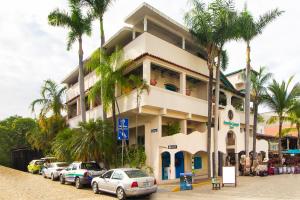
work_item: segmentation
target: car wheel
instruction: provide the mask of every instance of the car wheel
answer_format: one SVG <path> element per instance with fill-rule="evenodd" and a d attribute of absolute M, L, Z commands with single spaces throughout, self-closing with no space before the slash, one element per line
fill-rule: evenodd
<path fill-rule="evenodd" d="M 51 174 L 51 180 L 54 181 L 56 180 L 56 177 L 55 179 L 54 174 Z"/>
<path fill-rule="evenodd" d="M 65 179 L 62 174 L 61 176 L 60 174 L 60 178 L 58 179 L 60 179 L 60 183 L 63 184 L 65 183 Z"/>
<path fill-rule="evenodd" d="M 123 188 L 119 187 L 116 192 L 117 198 L 120 200 L 125 200 L 126 198 L 125 192 Z"/>
<path fill-rule="evenodd" d="M 77 177 L 75 180 L 75 186 L 77 189 L 81 189 L 83 187 L 82 183 L 81 183 L 79 178 Z"/>
<path fill-rule="evenodd" d="M 97 182 L 94 182 L 92 185 L 92 187 L 94 194 L 98 194 L 99 192 L 99 190 Z"/>

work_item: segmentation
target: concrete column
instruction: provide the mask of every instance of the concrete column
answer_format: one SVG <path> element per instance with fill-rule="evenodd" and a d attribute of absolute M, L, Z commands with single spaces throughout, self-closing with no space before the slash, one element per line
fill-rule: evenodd
<path fill-rule="evenodd" d="M 147 17 L 144 17 L 144 32 L 147 32 L 148 30 L 148 22 Z"/>
<path fill-rule="evenodd" d="M 136 31 L 134 29 L 132 32 L 132 39 L 133 41 L 136 37 Z"/>
<path fill-rule="evenodd" d="M 187 120 L 181 120 L 180 123 L 181 133 L 186 134 L 187 134 Z"/>
<path fill-rule="evenodd" d="M 176 175 L 175 160 L 175 154 L 170 152 L 170 178 L 168 179 L 176 179 Z"/>
<path fill-rule="evenodd" d="M 181 73 L 180 76 L 180 93 L 186 95 L 186 73 Z"/>
<path fill-rule="evenodd" d="M 227 99 L 227 105 L 231 105 L 231 101 L 232 95 L 228 94 L 226 95 Z"/>
<path fill-rule="evenodd" d="M 143 79 L 148 83 L 146 84 L 150 85 L 151 73 L 151 64 L 150 60 L 147 59 L 143 61 Z"/>
<path fill-rule="evenodd" d="M 290 148 L 289 145 L 290 147 L 290 141 L 288 137 L 287 138 L 287 150 L 291 149 Z"/>
<path fill-rule="evenodd" d="M 185 39 L 186 38 L 182 37 L 182 49 L 184 49 L 185 51 L 186 45 L 185 46 L 186 42 L 185 44 Z"/>

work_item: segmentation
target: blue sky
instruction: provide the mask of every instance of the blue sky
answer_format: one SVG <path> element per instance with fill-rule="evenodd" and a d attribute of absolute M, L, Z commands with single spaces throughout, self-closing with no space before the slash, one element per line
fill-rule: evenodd
<path fill-rule="evenodd" d="M 72 51 L 66 51 L 66 37 L 67 31 L 63 29 L 49 26 L 47 22 L 47 16 L 50 11 L 57 7 L 67 9 L 67 0 L 45 0 L 41 1 L 35 0 L 20 1 L 13 0 L 2 2 L 0 9 L 0 91 L 1 95 L 0 101 L 0 120 L 11 115 L 33 116 L 29 108 L 30 102 L 39 96 L 40 87 L 45 79 L 52 79 L 59 82 L 77 65 L 77 44 L 74 44 Z M 300 2 L 291 0 L 253 0 L 246 2 L 249 9 L 257 16 L 270 9 L 278 7 L 286 12 L 277 20 L 266 28 L 263 34 L 255 39 L 252 44 L 252 66 L 257 69 L 260 66 L 267 66 L 274 75 L 277 80 L 287 79 L 290 75 L 296 75 L 295 80 L 300 81 L 300 62 L 299 51 L 300 41 L 299 37 L 300 33 L 300 13 L 298 10 Z M 117 0 L 105 15 L 105 30 L 107 39 L 120 29 L 124 24 L 122 20 L 144 1 L 150 4 L 177 21 L 183 23 L 182 19 L 185 12 L 188 9 L 187 0 Z M 227 73 L 245 66 L 245 44 L 242 42 L 232 42 L 226 46 L 230 57 L 230 63 Z M 92 37 L 84 37 L 84 52 L 85 58 L 99 45 L 99 26 L 95 21 Z M 246 0 L 236 0 L 238 9 L 242 9 Z"/>

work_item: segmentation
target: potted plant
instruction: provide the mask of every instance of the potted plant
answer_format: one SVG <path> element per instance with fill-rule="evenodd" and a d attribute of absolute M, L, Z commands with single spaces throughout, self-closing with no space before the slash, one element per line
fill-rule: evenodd
<path fill-rule="evenodd" d="M 152 79 L 151 78 L 150 83 L 152 86 L 156 86 L 157 82 L 157 80 L 156 79 Z"/>

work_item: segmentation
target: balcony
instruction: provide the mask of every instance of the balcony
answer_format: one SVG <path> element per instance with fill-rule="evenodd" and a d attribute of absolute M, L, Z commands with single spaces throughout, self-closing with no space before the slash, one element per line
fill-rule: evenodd
<path fill-rule="evenodd" d="M 86 120 L 88 121 L 94 119 L 102 118 L 102 106 L 98 106 L 92 109 L 87 111 L 86 114 Z M 79 122 L 81 122 L 81 115 L 78 115 L 78 116 L 68 119 L 69 126 L 72 128 L 77 127 L 78 127 Z"/>
<path fill-rule="evenodd" d="M 98 79 L 98 77 L 96 75 L 95 71 L 94 71 L 85 76 L 84 79 L 85 91 L 86 91 L 92 87 L 96 82 Z M 73 85 L 69 88 L 68 89 L 66 93 L 66 101 L 68 102 L 78 96 L 79 96 L 80 92 L 79 91 L 79 84 L 77 81 L 77 83 Z"/>
<path fill-rule="evenodd" d="M 183 49 L 157 37 L 146 32 L 145 32 L 124 47 L 124 59 L 133 59 L 146 53 L 153 55 L 171 62 L 186 68 L 193 71 L 206 75 L 208 75 L 208 69 L 206 65 L 206 61 L 203 59 L 194 55 Z"/>
<path fill-rule="evenodd" d="M 241 111 L 237 111 L 239 110 L 236 111 L 240 118 L 240 122 L 241 124 L 245 124 L 245 112 Z M 253 125 L 254 117 L 254 115 L 252 114 L 250 114 L 250 125 Z"/>
<path fill-rule="evenodd" d="M 149 106 L 163 109 L 167 109 L 185 113 L 189 114 L 188 113 L 201 116 L 207 116 L 208 112 L 207 108 L 208 106 L 208 101 L 189 96 L 184 95 L 180 93 L 167 90 L 166 89 L 153 86 L 150 86 L 150 90 L 149 95 L 145 91 L 141 97 L 140 106 Z M 118 99 L 119 106 L 121 112 L 125 112 L 136 108 L 136 89 L 129 94 L 121 96 Z"/>

